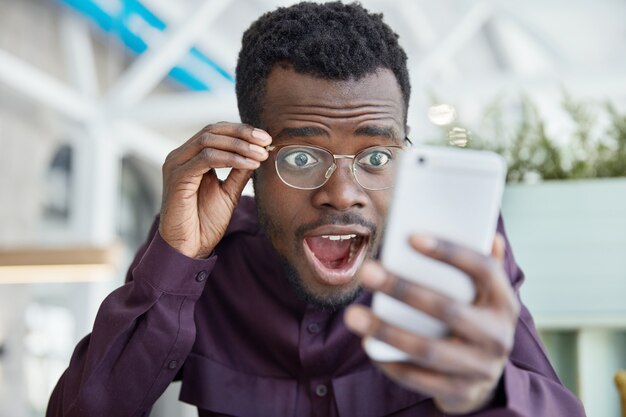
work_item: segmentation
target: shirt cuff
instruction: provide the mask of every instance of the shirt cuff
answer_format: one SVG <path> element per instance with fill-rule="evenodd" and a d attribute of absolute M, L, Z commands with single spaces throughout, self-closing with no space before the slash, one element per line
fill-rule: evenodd
<path fill-rule="evenodd" d="M 165 293 L 174 295 L 197 296 L 201 294 L 208 279 L 217 261 L 217 255 L 213 251 L 207 259 L 195 259 L 182 254 L 168 244 L 157 232 L 154 236 L 141 260 L 133 270 L 133 280 L 137 282 L 143 282 Z"/>

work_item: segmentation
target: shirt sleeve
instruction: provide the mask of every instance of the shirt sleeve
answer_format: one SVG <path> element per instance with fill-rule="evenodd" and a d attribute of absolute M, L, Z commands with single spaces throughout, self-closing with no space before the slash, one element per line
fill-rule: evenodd
<path fill-rule="evenodd" d="M 158 233 L 158 218 L 153 225 L 148 240 L 136 255 L 127 275 L 126 284 L 112 292 L 103 302 L 97 314 L 92 333 L 80 341 L 73 354 L 69 366 L 60 379 L 52 394 L 47 411 L 46 417 L 147 416 L 153 404 L 176 376 L 191 349 L 195 338 L 194 307 L 218 258 L 213 254 L 207 259 L 192 259 L 181 254 L 167 244 Z"/>
<path fill-rule="evenodd" d="M 478 417 L 536 417 L 540 416 L 561 417 L 584 417 L 585 413 L 582 404 L 567 388 L 563 386 L 549 361 L 529 311 L 522 303 L 515 334 L 514 347 L 506 365 L 497 390 L 496 396 L 489 407 L 479 412 L 470 415 Z M 498 230 L 506 239 L 505 268 L 518 299 L 521 303 L 519 290 L 524 280 L 524 275 L 516 263 L 506 236 L 502 219 L 499 220 Z"/>

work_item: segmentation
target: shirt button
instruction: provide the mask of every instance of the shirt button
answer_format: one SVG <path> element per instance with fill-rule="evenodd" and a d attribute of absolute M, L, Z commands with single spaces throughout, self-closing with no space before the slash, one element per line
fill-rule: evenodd
<path fill-rule="evenodd" d="M 168 363 L 168 368 L 172 370 L 177 368 L 178 366 L 178 362 L 177 360 L 173 360 Z"/>
<path fill-rule="evenodd" d="M 205 281 L 208 276 L 208 275 L 207 271 L 203 271 L 205 270 L 198 272 L 195 278 L 197 282 L 201 282 Z"/>
<path fill-rule="evenodd" d="M 312 334 L 316 334 L 320 332 L 321 330 L 321 328 L 319 324 L 317 323 L 310 323 L 307 327 L 308 332 Z"/>
<path fill-rule="evenodd" d="M 327 385 L 321 384 L 316 386 L 315 392 L 318 397 L 323 397 L 327 395 L 328 391 Z"/>

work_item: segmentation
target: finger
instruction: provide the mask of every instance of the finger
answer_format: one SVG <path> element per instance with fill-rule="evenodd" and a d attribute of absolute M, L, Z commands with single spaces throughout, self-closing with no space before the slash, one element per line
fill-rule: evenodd
<path fill-rule="evenodd" d="M 203 175 L 211 169 L 216 168 L 230 168 L 250 170 L 254 170 L 260 166 L 260 162 L 246 158 L 238 154 L 210 148 L 205 148 L 187 163 L 179 167 L 174 171 L 174 175 L 186 177 L 193 177 Z"/>
<path fill-rule="evenodd" d="M 496 233 L 492 246 L 492 250 L 491 255 L 502 265 L 504 264 L 505 250 L 505 243 L 504 238 L 501 233 Z"/>
<path fill-rule="evenodd" d="M 492 257 L 500 267 L 502 271 L 504 271 L 504 267 L 506 252 L 506 241 L 503 235 L 499 232 L 495 235 L 492 247 Z M 502 294 L 506 299 L 505 303 L 511 311 L 517 317 L 520 307 L 519 302 L 512 288 L 508 279 L 500 280 L 502 287 Z M 505 278 L 506 274 L 504 274 Z"/>
<path fill-rule="evenodd" d="M 503 268 L 502 264 L 492 257 L 484 255 L 476 251 L 451 242 L 422 235 L 412 235 L 409 240 L 412 247 L 423 254 L 441 262 L 448 264 L 466 273 L 473 281 L 480 296 L 489 298 L 500 305 L 509 305 L 512 292 L 510 285 Z"/>
<path fill-rule="evenodd" d="M 498 355 L 509 351 L 512 341 L 512 334 L 517 316 L 515 312 L 515 306 L 499 309 L 490 309 L 488 305 L 476 306 L 458 301 L 426 286 L 398 277 L 388 272 L 377 263 L 373 261 L 369 261 L 363 264 L 358 274 L 358 278 L 364 286 L 374 291 L 380 291 L 414 308 L 423 312 L 447 325 L 451 332 L 477 345 L 482 346 L 488 351 Z M 501 320 L 498 315 L 502 315 L 507 320 Z"/>
<path fill-rule="evenodd" d="M 484 406 L 493 395 L 493 385 L 485 383 L 476 383 L 472 380 L 461 377 L 450 376 L 436 372 L 420 368 L 407 363 L 395 362 L 377 363 L 380 369 L 391 379 L 400 385 L 411 391 L 416 391 L 431 397 L 440 409 L 445 412 L 455 414 L 466 414 Z"/>
<path fill-rule="evenodd" d="M 209 131 L 214 134 L 236 137 L 258 145 L 263 147 L 271 144 L 273 138 L 266 131 L 246 124 L 225 122 L 220 122 L 215 124 L 207 126 L 202 130 Z"/>
<path fill-rule="evenodd" d="M 267 150 L 260 146 L 240 138 L 222 135 L 208 133 L 198 137 L 197 139 L 186 147 L 176 156 L 175 163 L 181 165 L 185 163 L 199 153 L 206 149 L 215 149 L 238 154 L 249 159 L 256 160 L 260 162 L 265 160 L 268 156 Z"/>
<path fill-rule="evenodd" d="M 198 152 L 205 148 L 214 148 L 239 154 L 246 157 L 260 161 L 267 159 L 268 153 L 265 148 L 240 138 L 222 135 L 213 134 L 201 137 L 194 146 Z"/>
<path fill-rule="evenodd" d="M 460 341 L 451 339 L 435 339 L 422 336 L 382 321 L 363 306 L 353 306 L 346 311 L 345 318 L 348 327 L 362 337 L 373 337 L 395 347 L 409 355 L 411 361 L 422 368 L 470 378 L 490 380 L 499 377 L 499 361 L 495 361 L 486 353 L 478 348 Z"/>
<path fill-rule="evenodd" d="M 398 277 L 388 272 L 378 263 L 374 261 L 366 261 L 362 266 L 357 276 L 361 283 L 370 290 L 382 292 L 451 326 L 457 322 L 465 304 L 457 301 L 437 291 L 420 284 Z"/>
<path fill-rule="evenodd" d="M 183 164 L 192 158 L 204 148 L 211 147 L 227 151 L 235 152 L 247 157 L 261 161 L 267 158 L 267 151 L 263 148 L 270 144 L 272 140 L 271 136 L 266 132 L 248 125 L 224 122 L 219 123 L 207 126 L 197 133 L 184 144 L 168 155 L 168 160 L 175 165 L 179 165 Z"/>
<path fill-rule="evenodd" d="M 435 371 L 420 368 L 410 363 L 398 362 L 388 362 L 382 363 L 376 362 L 377 366 L 391 379 L 401 386 L 413 392 L 419 392 L 429 397 L 450 399 L 455 397 L 460 392 L 467 390 L 468 383 L 464 378 L 445 375 Z"/>
<path fill-rule="evenodd" d="M 243 190 L 251 177 L 254 171 L 245 169 L 232 169 L 228 176 L 223 184 L 223 189 L 231 199 L 233 202 L 237 202 L 239 199 Z"/>

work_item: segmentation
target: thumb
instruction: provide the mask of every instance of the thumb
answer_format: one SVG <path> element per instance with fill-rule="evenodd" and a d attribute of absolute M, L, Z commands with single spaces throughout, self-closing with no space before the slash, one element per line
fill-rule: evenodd
<path fill-rule="evenodd" d="M 492 255 L 500 264 L 504 264 L 505 250 L 505 242 L 503 237 L 501 233 L 496 233 L 493 243 L 492 248 Z"/>
<path fill-rule="evenodd" d="M 245 169 L 237 169 L 233 168 L 223 183 L 222 188 L 233 202 L 237 202 L 239 199 L 244 188 L 251 177 L 254 171 Z"/>

